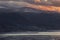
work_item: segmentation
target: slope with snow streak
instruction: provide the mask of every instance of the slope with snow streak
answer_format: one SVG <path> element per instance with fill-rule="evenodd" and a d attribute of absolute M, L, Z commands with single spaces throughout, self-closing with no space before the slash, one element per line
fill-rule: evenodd
<path fill-rule="evenodd" d="M 25 35 L 60 35 L 60 32 L 40 32 L 34 33 L 30 32 L 32 33 L 28 32 L 24 32 L 26 33 L 23 32 L 21 33 L 12 33 L 0 34 L 0 36 L 14 36 Z"/>

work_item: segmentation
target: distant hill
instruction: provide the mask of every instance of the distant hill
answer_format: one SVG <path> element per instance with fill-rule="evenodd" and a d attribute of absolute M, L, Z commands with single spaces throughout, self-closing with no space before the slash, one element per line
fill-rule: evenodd
<path fill-rule="evenodd" d="M 6 7 L 4 8 L 0 8 L 0 12 L 5 12 L 3 13 L 12 12 L 28 12 L 39 13 L 44 13 L 42 12 L 48 13 L 52 13 L 50 12 L 54 13 L 58 13 L 54 11 L 47 11 L 39 10 L 32 8 L 28 7 L 24 7 L 18 8 L 19 7 L 14 8 Z"/>
<path fill-rule="evenodd" d="M 32 8 L 26 7 L 16 8 L 12 8 L 6 7 L 8 8 L 0 8 L 0 12 L 30 12 L 39 13 L 43 12 L 43 10 L 39 10 Z"/>

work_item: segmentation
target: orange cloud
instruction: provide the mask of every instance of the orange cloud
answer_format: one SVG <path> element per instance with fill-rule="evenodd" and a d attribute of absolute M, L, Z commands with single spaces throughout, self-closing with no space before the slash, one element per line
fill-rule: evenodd
<path fill-rule="evenodd" d="M 53 11 L 60 12 L 60 7 L 53 6 L 49 6 L 41 5 L 29 4 L 28 3 L 27 7 L 35 8 L 35 9 L 47 11 Z"/>
<path fill-rule="evenodd" d="M 42 1 L 40 0 L 34 0 L 35 3 L 40 3 Z"/>

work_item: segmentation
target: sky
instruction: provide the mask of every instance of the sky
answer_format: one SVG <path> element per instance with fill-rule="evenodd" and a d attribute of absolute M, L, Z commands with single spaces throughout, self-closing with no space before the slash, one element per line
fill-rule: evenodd
<path fill-rule="evenodd" d="M 15 7 L 13 6 L 19 7 L 17 6 L 22 7 L 28 7 L 40 10 L 49 11 L 55 11 L 60 12 L 60 0 L 14 0 L 10 1 L 12 0 L 5 1 L 7 0 L 2 0 L 2 3 L 1 0 L 0 1 L 0 6 L 1 4 L 11 6 Z"/>

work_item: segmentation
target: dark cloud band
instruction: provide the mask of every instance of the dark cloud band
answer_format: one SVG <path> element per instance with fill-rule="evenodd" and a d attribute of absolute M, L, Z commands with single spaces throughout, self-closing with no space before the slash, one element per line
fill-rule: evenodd
<path fill-rule="evenodd" d="M 35 0 L 0 0 L 1 1 L 21 1 L 19 2 L 23 1 L 27 3 L 39 5 L 45 5 L 52 6 L 50 5 L 55 6 L 60 6 L 60 1 L 56 0 L 47 0 L 47 3 L 46 1 L 45 3 L 46 0 L 41 0 L 41 2 L 37 2 L 37 3 L 33 1 Z"/>

